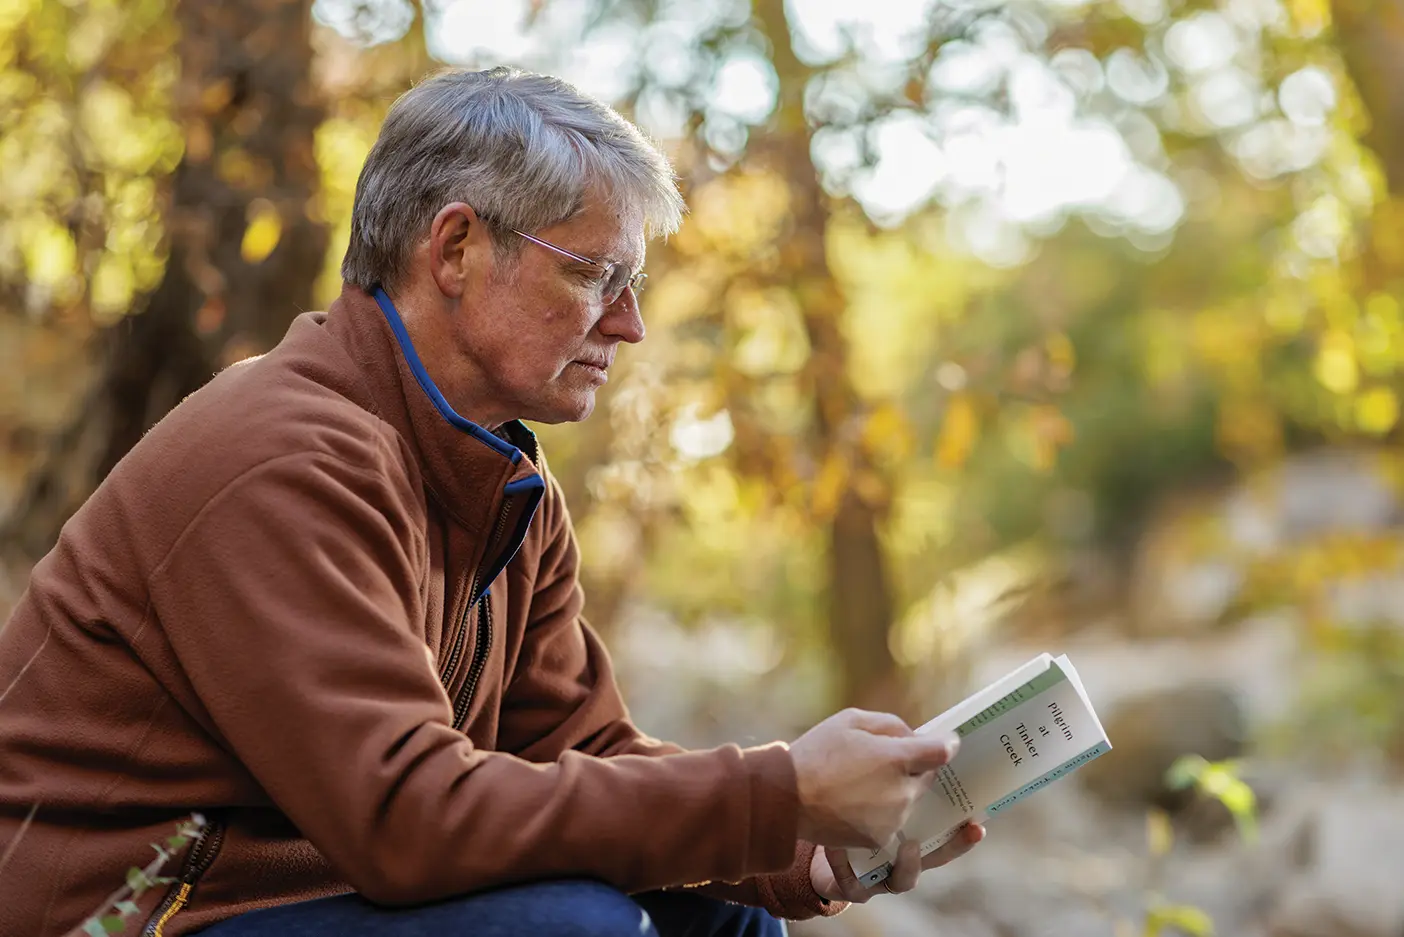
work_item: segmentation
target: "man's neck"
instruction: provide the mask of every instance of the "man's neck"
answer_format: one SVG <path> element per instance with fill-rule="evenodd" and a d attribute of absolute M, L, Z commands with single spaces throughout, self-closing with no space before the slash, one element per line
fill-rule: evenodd
<path fill-rule="evenodd" d="M 489 398 L 474 366 L 460 354 L 451 327 L 454 311 L 445 305 L 441 296 L 427 297 L 409 290 L 398 293 L 388 293 L 400 315 L 418 356 L 436 386 L 456 413 L 495 434 L 506 420 L 483 404 Z"/>

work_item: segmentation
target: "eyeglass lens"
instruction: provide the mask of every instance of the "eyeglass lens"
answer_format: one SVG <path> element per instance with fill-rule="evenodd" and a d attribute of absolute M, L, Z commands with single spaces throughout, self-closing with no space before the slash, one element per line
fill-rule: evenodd
<path fill-rule="evenodd" d="M 609 265 L 605 281 L 603 293 L 603 299 L 606 305 L 611 304 L 618 300 L 630 282 L 632 278 L 627 267 L 622 264 L 615 263 Z M 642 277 L 637 281 L 641 283 Z"/>

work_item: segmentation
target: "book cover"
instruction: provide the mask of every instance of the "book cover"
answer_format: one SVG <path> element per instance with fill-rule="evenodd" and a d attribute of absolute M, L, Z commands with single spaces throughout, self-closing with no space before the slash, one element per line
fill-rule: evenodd
<path fill-rule="evenodd" d="M 882 849 L 850 854 L 855 873 L 864 885 L 872 888 L 889 874 L 899 845 L 909 839 L 920 839 L 923 857 L 941 846 L 969 822 L 983 822 L 1112 748 L 1072 664 L 1063 656 L 1042 655 L 922 726 L 919 732 L 955 732 L 962 741 L 955 760 L 934 773 L 930 791 L 921 799 L 895 842 Z"/>

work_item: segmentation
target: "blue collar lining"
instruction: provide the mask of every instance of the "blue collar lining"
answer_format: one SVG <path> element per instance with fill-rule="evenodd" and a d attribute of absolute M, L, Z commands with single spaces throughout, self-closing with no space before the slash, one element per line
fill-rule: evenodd
<path fill-rule="evenodd" d="M 419 357 L 398 310 L 383 288 L 377 287 L 374 291 L 374 297 L 390 325 L 398 343 L 419 385 L 443 417 L 456 428 L 474 437 L 510 459 L 515 466 L 523 456 L 519 449 L 477 424 L 459 415 L 451 406 L 436 386 Z"/>

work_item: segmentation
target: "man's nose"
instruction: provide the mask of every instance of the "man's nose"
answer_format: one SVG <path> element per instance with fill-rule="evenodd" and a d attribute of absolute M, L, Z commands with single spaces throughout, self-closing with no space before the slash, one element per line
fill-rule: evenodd
<path fill-rule="evenodd" d="M 602 333 L 631 344 L 640 342 L 645 338 L 646 330 L 641 315 L 637 297 L 632 288 L 626 288 L 615 302 L 606 307 L 598 325 Z"/>

